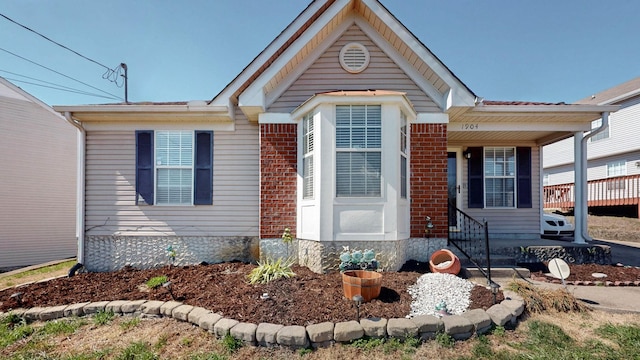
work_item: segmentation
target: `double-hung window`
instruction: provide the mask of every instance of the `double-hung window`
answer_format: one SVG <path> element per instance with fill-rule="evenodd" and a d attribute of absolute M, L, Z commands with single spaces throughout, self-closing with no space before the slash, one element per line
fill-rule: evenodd
<path fill-rule="evenodd" d="M 142 205 L 207 205 L 212 204 L 212 187 L 213 133 L 209 131 L 191 131 L 169 130 L 155 131 L 145 130 L 136 132 L 136 203 Z"/>
<path fill-rule="evenodd" d="M 486 147 L 484 151 L 485 198 L 485 207 L 515 207 L 516 166 L 516 152 L 514 147 Z"/>
<path fill-rule="evenodd" d="M 312 113 L 308 113 L 302 120 L 303 134 L 303 199 L 312 199 L 314 196 L 314 125 L 314 118 Z"/>
<path fill-rule="evenodd" d="M 622 177 L 627 175 L 626 162 L 625 160 L 610 162 L 606 164 L 607 168 L 607 177 L 610 178 Z M 607 190 L 622 190 L 626 188 L 626 181 L 623 179 L 611 179 L 607 181 Z"/>
<path fill-rule="evenodd" d="M 156 205 L 165 204 L 188 205 L 192 204 L 193 189 L 193 132 L 189 131 L 156 131 L 155 135 L 156 171 Z"/>
<path fill-rule="evenodd" d="M 401 198 L 406 199 L 407 197 L 407 158 L 407 143 L 408 145 L 407 136 L 407 118 L 405 114 L 401 112 L 400 142 L 400 194 Z"/>
<path fill-rule="evenodd" d="M 381 137 L 381 105 L 336 105 L 336 197 L 381 197 L 381 152 L 382 148 Z"/>

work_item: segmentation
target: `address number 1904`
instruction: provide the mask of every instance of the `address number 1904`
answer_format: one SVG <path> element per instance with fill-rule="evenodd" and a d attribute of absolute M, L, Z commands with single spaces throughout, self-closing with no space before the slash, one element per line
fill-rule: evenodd
<path fill-rule="evenodd" d="M 479 130 L 479 124 L 475 123 L 463 123 L 465 124 L 461 124 L 462 131 L 463 130 Z"/>

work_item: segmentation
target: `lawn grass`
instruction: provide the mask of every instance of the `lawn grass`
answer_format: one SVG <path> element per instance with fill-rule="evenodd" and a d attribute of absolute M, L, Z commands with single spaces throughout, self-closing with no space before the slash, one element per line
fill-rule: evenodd
<path fill-rule="evenodd" d="M 637 359 L 637 350 L 640 345 L 640 314 L 612 314 L 594 311 L 586 313 L 562 313 L 532 314 L 513 329 L 496 328 L 489 333 L 464 341 L 446 341 L 442 338 L 421 343 L 416 339 L 401 340 L 393 339 L 360 339 L 351 344 L 337 344 L 328 348 L 312 350 L 279 349 L 245 346 L 234 339 L 228 338 L 217 340 L 206 331 L 187 323 L 169 319 L 141 319 L 134 327 L 122 325 L 132 322 L 130 317 L 116 316 L 108 325 L 96 326 L 93 322 L 80 319 L 66 319 L 56 325 L 48 325 L 54 322 L 26 324 L 4 317 L 0 331 L 0 358 L 7 359 L 191 359 L 229 360 L 234 359 L 361 359 L 456 359 L 460 360 L 483 359 L 499 360 L 504 359 Z"/>
<path fill-rule="evenodd" d="M 41 267 L 8 275 L 0 273 L 0 289 L 3 289 L 26 283 L 47 279 L 53 277 L 66 275 L 71 267 L 76 264 L 76 259 L 70 259 L 70 260 L 61 262 L 57 264 L 48 266 Z"/>

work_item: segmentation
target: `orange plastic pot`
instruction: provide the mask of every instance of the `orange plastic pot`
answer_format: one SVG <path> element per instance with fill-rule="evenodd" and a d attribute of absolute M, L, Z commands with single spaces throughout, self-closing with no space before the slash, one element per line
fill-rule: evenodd
<path fill-rule="evenodd" d="M 429 263 L 431 272 L 436 273 L 447 273 L 451 274 L 456 275 L 460 272 L 461 266 L 459 258 L 448 249 L 442 249 L 433 253 L 430 259 Z"/>
<path fill-rule="evenodd" d="M 366 303 L 380 295 L 382 278 L 382 274 L 374 271 L 362 270 L 353 270 L 349 271 L 345 271 L 342 275 L 344 296 L 351 301 L 355 295 L 361 295 Z"/>

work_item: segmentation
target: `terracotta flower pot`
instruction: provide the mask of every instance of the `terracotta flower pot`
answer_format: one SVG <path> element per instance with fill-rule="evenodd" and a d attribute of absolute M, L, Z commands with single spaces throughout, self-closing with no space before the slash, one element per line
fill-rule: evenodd
<path fill-rule="evenodd" d="M 431 272 L 436 273 L 447 273 L 451 274 L 456 275 L 460 272 L 461 266 L 459 258 L 448 249 L 440 249 L 442 250 L 435 251 L 432 255 L 429 262 Z"/>
<path fill-rule="evenodd" d="M 342 275 L 344 296 L 351 301 L 355 295 L 360 295 L 364 298 L 364 302 L 367 302 L 379 296 L 381 289 L 382 274 L 377 272 L 364 270 L 353 270 L 349 271 L 345 271 Z"/>

